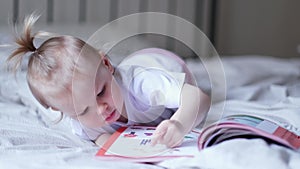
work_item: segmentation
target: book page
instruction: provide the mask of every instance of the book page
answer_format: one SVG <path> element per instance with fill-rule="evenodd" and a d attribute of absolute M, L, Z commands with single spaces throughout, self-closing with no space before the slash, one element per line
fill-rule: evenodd
<path fill-rule="evenodd" d="M 135 126 L 130 126 L 119 129 L 99 151 L 96 156 L 107 157 L 113 157 L 127 159 L 129 158 L 142 159 L 145 161 L 158 161 L 161 159 L 181 157 L 192 157 L 198 150 L 198 145 L 197 143 L 199 135 L 199 131 L 194 131 L 186 135 L 181 146 L 174 148 L 169 148 L 164 145 L 160 144 L 153 146 L 151 144 L 151 139 L 153 134 L 155 130 L 155 127 Z"/>
<path fill-rule="evenodd" d="M 218 142 L 216 137 L 221 137 L 221 140 L 229 139 L 225 137 L 222 139 L 221 135 L 226 135 L 230 130 L 231 134 L 229 135 L 234 135 L 234 138 L 239 138 L 239 136 L 242 138 L 246 137 L 251 138 L 250 133 L 246 134 L 240 133 L 241 130 L 247 131 L 253 133 L 253 138 L 264 138 L 266 141 L 280 144 L 296 150 L 300 148 L 300 137 L 294 133 L 286 129 L 271 121 L 258 117 L 247 115 L 232 115 L 226 117 L 217 123 L 210 126 L 205 129 L 201 134 L 199 140 L 199 144 L 200 150 L 210 145 L 215 144 L 212 142 Z"/>
<path fill-rule="evenodd" d="M 151 136 L 152 136 L 155 129 L 156 128 L 150 127 L 143 128 L 141 127 L 130 127 L 125 129 L 109 148 L 106 153 L 106 155 L 113 155 L 129 157 L 146 157 L 157 156 L 168 151 L 170 150 L 164 145 L 158 144 L 154 146 L 151 146 Z"/>

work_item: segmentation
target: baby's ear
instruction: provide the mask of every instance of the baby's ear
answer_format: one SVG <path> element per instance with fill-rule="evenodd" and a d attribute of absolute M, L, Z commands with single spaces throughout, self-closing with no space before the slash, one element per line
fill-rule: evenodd
<path fill-rule="evenodd" d="M 98 52 L 101 57 L 102 58 L 106 56 L 106 54 L 102 51 L 100 51 Z"/>
<path fill-rule="evenodd" d="M 101 59 L 104 65 L 104 67 L 105 65 L 112 74 L 114 72 L 114 68 L 110 61 L 106 56 L 107 55 L 103 55 L 99 54 L 101 55 Z"/>

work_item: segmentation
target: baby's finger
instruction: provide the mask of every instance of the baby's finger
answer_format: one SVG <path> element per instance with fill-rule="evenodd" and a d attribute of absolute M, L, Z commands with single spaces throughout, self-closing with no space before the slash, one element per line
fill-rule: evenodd
<path fill-rule="evenodd" d="M 180 144 L 182 139 L 181 138 L 178 134 L 177 132 L 170 132 L 166 133 L 163 139 L 163 144 L 164 144 L 168 147 L 174 147 Z"/>
<path fill-rule="evenodd" d="M 161 142 L 168 128 L 167 121 L 164 121 L 159 124 L 154 132 L 153 137 L 152 135 L 151 145 L 154 145 Z"/>
<path fill-rule="evenodd" d="M 154 146 L 159 142 L 160 139 L 161 141 L 161 136 L 157 134 L 153 134 L 152 138 L 151 139 L 151 145 Z"/>
<path fill-rule="evenodd" d="M 160 143 L 163 144 L 165 144 L 168 148 L 171 141 L 172 141 L 173 135 L 175 133 L 168 131 L 170 130 L 167 130 L 164 135 L 160 138 Z"/>
<path fill-rule="evenodd" d="M 183 141 L 183 137 L 182 139 L 175 139 L 171 141 L 170 142 L 168 146 L 169 147 L 175 147 L 181 145 Z"/>
<path fill-rule="evenodd" d="M 167 129 L 166 126 L 162 125 L 161 125 L 157 127 L 153 134 L 151 141 L 151 145 L 154 145 L 161 142 L 163 139 Z"/>

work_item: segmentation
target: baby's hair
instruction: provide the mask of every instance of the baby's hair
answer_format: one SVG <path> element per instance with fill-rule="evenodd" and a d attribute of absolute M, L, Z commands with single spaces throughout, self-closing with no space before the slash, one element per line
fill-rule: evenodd
<path fill-rule="evenodd" d="M 16 44 L 19 45 L 19 48 L 18 48 L 8 57 L 7 62 L 9 63 L 13 61 L 14 61 L 14 63 L 12 67 L 10 67 L 15 73 L 21 64 L 24 56 L 24 55 L 29 52 L 34 52 L 36 49 L 33 43 L 34 38 L 35 37 L 31 35 L 31 30 L 33 25 L 37 20 L 40 17 L 37 15 L 33 15 L 33 14 L 25 18 L 24 23 L 23 33 L 22 35 L 18 37 L 16 35 L 15 40 Z M 15 29 L 15 35 L 17 34 L 16 31 L 16 26 Z"/>
<path fill-rule="evenodd" d="M 43 42 L 39 47 L 35 47 L 34 40 L 37 36 L 41 36 L 45 34 L 40 32 L 33 34 L 32 31 L 33 26 L 40 16 L 32 14 L 25 18 L 24 23 L 24 27 L 21 35 L 15 37 L 15 41 L 18 46 L 7 59 L 7 63 L 12 69 L 15 73 L 17 71 L 25 57 L 29 56 L 27 75 L 27 81 L 30 89 L 35 98 L 46 108 L 50 107 L 55 108 L 55 104 L 56 98 L 63 97 L 71 93 L 72 87 L 71 87 L 73 72 L 76 68 L 80 73 L 77 62 L 79 56 L 89 57 L 89 55 L 97 55 L 98 51 L 80 39 L 72 36 L 68 36 L 64 35 L 51 37 Z"/>

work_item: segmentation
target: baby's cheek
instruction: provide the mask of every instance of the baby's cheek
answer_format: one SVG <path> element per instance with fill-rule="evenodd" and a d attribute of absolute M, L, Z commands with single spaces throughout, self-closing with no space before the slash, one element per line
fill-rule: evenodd
<path fill-rule="evenodd" d="M 120 88 L 115 80 L 113 79 L 111 87 L 111 92 L 112 102 L 114 103 L 112 103 L 119 112 L 122 112 L 123 100 L 123 99 Z"/>

